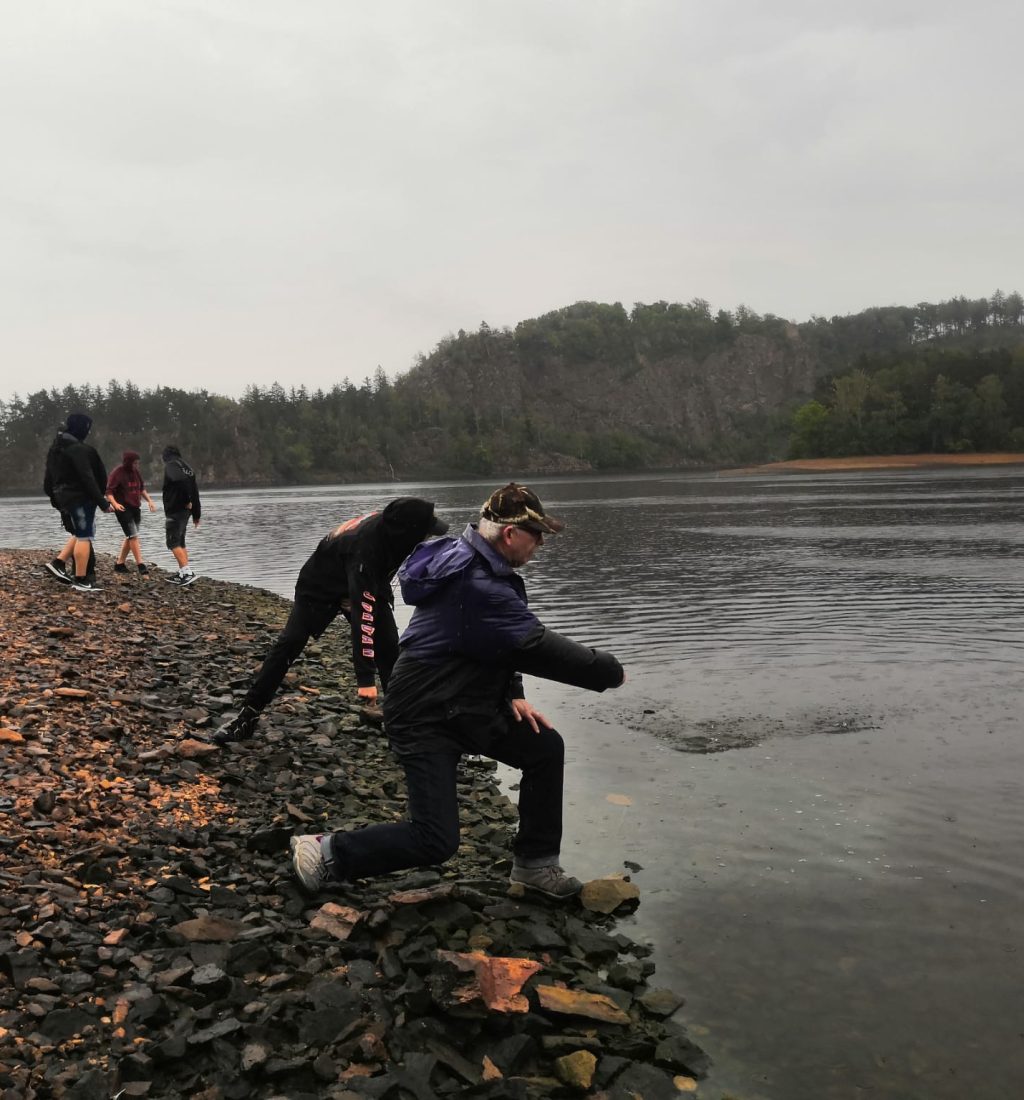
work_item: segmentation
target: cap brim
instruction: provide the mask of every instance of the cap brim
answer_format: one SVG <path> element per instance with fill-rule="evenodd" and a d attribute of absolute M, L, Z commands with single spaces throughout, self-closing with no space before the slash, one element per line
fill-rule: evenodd
<path fill-rule="evenodd" d="M 445 534 L 449 529 L 449 524 L 434 515 L 430 529 L 428 531 L 428 535 L 433 535 L 437 536 Z"/>
<path fill-rule="evenodd" d="M 543 521 L 539 521 L 529 520 L 516 525 L 542 535 L 558 533 L 564 529 L 564 522 L 557 518 L 546 514 Z"/>

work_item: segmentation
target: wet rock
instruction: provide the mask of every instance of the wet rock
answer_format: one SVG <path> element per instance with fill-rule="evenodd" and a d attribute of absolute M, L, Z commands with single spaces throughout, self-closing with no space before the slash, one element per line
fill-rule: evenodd
<path fill-rule="evenodd" d="M 96 1024 L 98 1018 L 79 1008 L 68 1008 L 66 1009 L 57 1009 L 46 1014 L 44 1019 L 38 1028 L 39 1032 L 47 1038 L 59 1043 L 70 1039 Z"/>
<path fill-rule="evenodd" d="M 609 1023 L 626 1024 L 630 1023 L 630 1017 L 607 996 L 581 992 L 555 986 L 537 985 L 535 989 L 540 1007 L 549 1012 L 560 1014 L 584 1017 Z"/>
<path fill-rule="evenodd" d="M 685 1002 L 684 998 L 670 990 L 658 988 L 649 990 L 640 996 L 637 1001 L 647 1014 L 659 1018 L 667 1018 L 679 1009 Z"/>
<path fill-rule="evenodd" d="M 555 1064 L 556 1074 L 563 1083 L 578 1091 L 585 1091 L 591 1087 L 597 1063 L 597 1057 L 591 1052 L 584 1050 L 579 1050 L 557 1059 Z"/>
<path fill-rule="evenodd" d="M 655 1050 L 654 1059 L 657 1064 L 678 1073 L 684 1073 L 700 1078 L 706 1076 L 709 1066 L 709 1059 L 703 1051 L 682 1034 L 667 1037 L 658 1044 Z"/>
<path fill-rule="evenodd" d="M 581 892 L 581 901 L 584 907 L 593 912 L 609 914 L 630 903 L 638 903 L 640 895 L 638 887 L 624 879 L 611 877 L 594 880 L 585 883 Z"/>

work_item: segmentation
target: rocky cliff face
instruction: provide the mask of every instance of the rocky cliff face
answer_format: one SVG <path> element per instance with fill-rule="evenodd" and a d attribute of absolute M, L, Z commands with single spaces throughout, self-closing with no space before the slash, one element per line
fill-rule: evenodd
<path fill-rule="evenodd" d="M 452 407 L 465 406 L 476 428 L 504 458 L 510 435 L 526 436 L 525 472 L 590 469 L 593 464 L 573 453 L 573 443 L 582 432 L 600 436 L 626 432 L 656 442 L 660 461 L 683 461 L 696 454 L 714 454 L 723 440 L 753 419 L 778 415 L 812 393 L 816 378 L 816 358 L 792 325 L 781 340 L 759 335 L 739 335 L 731 345 L 700 360 L 691 356 L 651 357 L 638 353 L 623 361 L 579 361 L 555 354 L 525 362 L 511 337 L 491 340 L 489 354 L 460 357 L 458 345 L 439 352 L 401 382 L 425 401 Z M 415 440 L 406 441 L 415 452 Z"/>

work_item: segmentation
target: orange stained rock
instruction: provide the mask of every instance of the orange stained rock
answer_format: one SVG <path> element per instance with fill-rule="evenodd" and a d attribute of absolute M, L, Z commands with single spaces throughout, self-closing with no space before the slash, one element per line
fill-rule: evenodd
<path fill-rule="evenodd" d="M 562 1014 L 582 1016 L 606 1022 L 626 1024 L 630 1023 L 630 1017 L 606 995 L 579 992 L 555 986 L 536 986 L 540 1006 L 548 1011 Z"/>
<path fill-rule="evenodd" d="M 24 738 L 22 734 L 10 728 L 0 728 L 0 744 L 19 744 L 24 743 Z"/>
<path fill-rule="evenodd" d="M 176 751 L 179 756 L 188 759 L 216 754 L 220 751 L 218 746 L 192 738 L 186 738 L 176 744 Z"/>
<path fill-rule="evenodd" d="M 358 910 L 332 902 L 328 902 L 322 906 L 310 921 L 310 928 L 321 930 L 340 940 L 347 940 L 356 926 L 362 918 L 363 914 Z"/>
<path fill-rule="evenodd" d="M 680 1075 L 673 1078 L 673 1083 L 676 1089 L 682 1093 L 693 1093 L 697 1092 L 698 1086 L 697 1080 L 687 1076 Z"/>
<path fill-rule="evenodd" d="M 371 1063 L 352 1063 L 339 1074 L 339 1080 L 344 1080 L 355 1077 L 368 1077 L 377 1071 L 378 1067 Z"/>
<path fill-rule="evenodd" d="M 54 690 L 55 695 L 67 698 L 84 699 L 89 699 L 93 697 L 93 693 L 85 689 L 65 687 L 60 687 Z"/>
<path fill-rule="evenodd" d="M 487 1081 L 499 1079 L 504 1077 L 500 1070 L 486 1054 L 482 1061 L 482 1080 Z"/>
<path fill-rule="evenodd" d="M 504 957 L 492 957 L 480 952 L 461 953 L 439 950 L 437 954 L 438 958 L 451 963 L 464 972 L 473 972 L 479 991 L 471 988 L 460 995 L 460 999 L 475 999 L 478 994 L 488 1008 L 494 1011 L 524 1013 L 529 1012 L 529 1002 L 521 992 L 523 984 L 534 974 L 543 969 L 540 963 L 527 959 Z"/>
<path fill-rule="evenodd" d="M 581 902 L 587 910 L 610 915 L 621 904 L 638 899 L 640 894 L 636 885 L 619 877 L 613 876 L 606 878 L 592 880 L 584 884 L 580 897 Z"/>

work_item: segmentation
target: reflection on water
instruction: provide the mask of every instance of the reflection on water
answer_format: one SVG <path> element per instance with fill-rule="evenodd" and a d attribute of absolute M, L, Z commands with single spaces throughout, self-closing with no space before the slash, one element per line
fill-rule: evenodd
<path fill-rule="evenodd" d="M 977 470 L 741 478 L 707 476 L 534 481 L 546 505 L 569 524 L 526 570 L 532 605 L 549 625 L 620 655 L 629 676 L 623 689 L 599 696 L 533 681 L 530 695 L 564 732 L 568 745 L 566 861 L 576 875 L 597 875 L 636 862 L 643 901 L 632 932 L 656 943 L 660 981 L 688 995 L 685 1017 L 717 1061 L 707 1097 L 729 1088 L 751 1099 L 1004 1097 L 1018 1094 L 1024 1075 L 1021 1010 L 1024 811 L 1018 688 L 1024 643 L 1024 589 L 1021 584 L 1020 471 Z M 205 493 L 203 525 L 188 537 L 198 571 L 290 594 L 298 568 L 328 527 L 402 493 L 429 496 L 458 530 L 493 486 L 464 483 Z M 46 501 L 0 501 L 0 540 L 7 546 L 57 546 L 61 535 Z M 170 567 L 158 517 L 142 517 L 146 558 Z M 101 516 L 100 547 L 112 551 L 120 538 L 114 520 Z"/>

